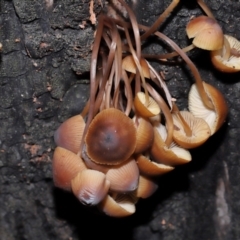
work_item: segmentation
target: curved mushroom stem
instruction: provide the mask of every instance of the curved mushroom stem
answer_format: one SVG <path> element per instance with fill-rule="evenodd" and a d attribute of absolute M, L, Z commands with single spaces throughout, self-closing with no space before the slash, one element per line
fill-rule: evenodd
<path fill-rule="evenodd" d="M 96 100 L 95 103 L 93 114 L 93 116 L 97 113 L 98 109 L 101 104 L 103 98 L 105 87 L 109 77 L 109 75 L 113 66 L 113 62 L 115 57 L 115 53 L 117 46 L 118 39 L 117 41 L 118 35 L 119 34 L 116 27 L 113 23 L 114 22 L 107 20 L 105 17 L 104 19 L 104 24 L 109 28 L 111 32 L 112 40 L 110 46 L 109 52 L 106 65 L 106 68 L 103 68 L 103 80 L 102 80 L 98 95 Z"/>
<path fill-rule="evenodd" d="M 185 120 L 182 116 L 176 104 L 173 101 L 173 108 L 172 112 L 176 114 L 183 127 L 185 133 L 187 137 L 191 137 L 192 135 L 192 131 L 188 124 L 187 124 Z"/>
<path fill-rule="evenodd" d="M 215 19 L 215 18 L 208 6 L 207 6 L 203 0 L 197 0 L 198 5 L 199 5 L 206 14 L 208 17 Z"/>
<path fill-rule="evenodd" d="M 111 70 L 108 80 L 108 83 L 106 84 L 105 91 L 105 99 L 104 108 L 110 108 L 112 106 L 111 93 L 112 88 L 113 84 L 113 80 L 116 68 L 114 67 L 112 67 Z M 113 61 L 113 66 L 116 66 L 116 60 Z"/>
<path fill-rule="evenodd" d="M 127 75 L 126 71 L 123 68 L 122 71 L 122 78 L 123 78 L 126 90 L 127 105 L 125 110 L 125 114 L 128 116 L 129 115 L 132 108 L 133 103 L 133 99 L 131 87 L 130 82 Z"/>
<path fill-rule="evenodd" d="M 88 116 L 87 120 L 83 133 L 82 139 L 84 139 L 88 128 L 92 120 L 94 115 L 94 111 L 95 95 L 97 87 L 96 84 L 97 62 L 100 45 L 103 30 L 104 26 L 103 21 L 103 15 L 99 15 L 99 20 L 97 32 L 95 38 L 95 40 L 92 51 L 91 63 L 90 72 L 90 92 L 89 105 Z M 81 141 L 81 143 L 79 147 L 79 151 L 77 154 L 79 157 L 82 153 L 83 141 Z"/>
<path fill-rule="evenodd" d="M 200 75 L 198 70 L 194 64 L 190 59 L 175 42 L 162 33 L 157 31 L 154 34 L 168 43 L 183 59 L 186 62 L 193 74 L 196 82 L 197 87 L 203 102 L 206 107 L 212 110 L 214 110 L 214 107 L 212 102 L 209 98 L 204 88 L 202 79 Z M 149 27 L 139 24 L 138 23 L 139 28 L 143 29 L 144 31 L 148 31 Z M 113 21 L 117 22 L 116 23 L 121 25 L 122 24 L 121 21 L 114 19 Z M 126 28 L 127 27 L 130 27 L 130 24 L 125 23 Z"/>
<path fill-rule="evenodd" d="M 137 67 L 136 75 L 135 79 L 136 83 L 136 87 L 135 94 L 141 90 L 140 87 L 140 78 L 141 78 L 143 85 L 147 102 L 149 101 L 148 91 L 146 89 L 146 83 L 142 68 L 140 63 L 141 55 L 141 41 L 140 36 L 138 23 L 136 18 L 135 15 L 131 9 L 123 0 L 119 0 L 120 3 L 124 6 L 128 13 L 131 23 L 134 36 L 135 40 L 136 52 L 135 51 L 132 44 L 131 39 L 128 32 L 127 26 L 124 21 L 123 23 L 122 21 L 125 32 L 126 37 L 128 42 L 129 48 L 135 63 Z"/>
<path fill-rule="evenodd" d="M 137 20 L 135 16 L 135 15 L 131 9 L 123 0 L 119 0 L 124 7 L 125 7 L 127 11 L 131 22 L 134 35 L 136 47 L 136 53 L 139 60 L 141 57 L 141 45 L 139 29 Z"/>
<path fill-rule="evenodd" d="M 141 40 L 144 40 L 149 36 L 156 31 L 159 26 L 166 18 L 174 9 L 179 3 L 180 0 L 173 0 L 169 6 L 167 8 L 158 18 L 154 23 L 145 33 L 141 35 Z"/>
<path fill-rule="evenodd" d="M 137 68 L 136 71 L 137 72 L 135 78 L 136 85 L 135 92 L 136 95 L 138 91 L 139 93 L 141 89 L 140 85 L 141 86 L 140 80 L 139 76 L 140 76 L 143 84 L 143 86 L 145 93 L 147 102 L 148 102 L 149 96 L 148 97 L 148 92 L 146 88 L 146 83 L 142 68 L 140 62 L 140 58 L 138 58 L 134 49 L 132 45 L 129 33 L 127 29 L 127 27 L 125 24 L 125 34 L 128 41 L 130 51 L 132 55 L 132 56 Z"/>
<path fill-rule="evenodd" d="M 145 58 L 150 59 L 164 60 L 178 56 L 179 56 L 179 53 L 175 51 L 172 51 L 174 52 L 163 54 L 155 54 L 157 55 L 149 54 L 145 54 L 141 55 Z M 182 48 L 182 51 L 186 53 L 187 52 L 195 48 L 196 47 L 192 44 L 186 47 Z"/>
<path fill-rule="evenodd" d="M 200 75 L 198 70 L 194 64 L 186 54 L 182 50 L 177 44 L 165 35 L 160 32 L 155 32 L 155 35 L 167 42 L 183 59 L 187 64 L 191 70 L 195 78 L 196 84 L 201 97 L 203 102 L 208 109 L 214 110 L 214 107 L 212 102 L 209 98 L 204 88 L 202 79 Z M 146 31 L 150 28 L 147 27 L 139 24 L 139 27 Z"/>
<path fill-rule="evenodd" d="M 147 62 L 150 70 L 150 77 L 151 79 L 156 85 L 162 89 L 164 93 L 168 104 L 171 110 L 172 108 L 172 97 L 167 86 L 165 82 L 162 78 L 152 66 Z"/>
<path fill-rule="evenodd" d="M 83 109 L 81 113 L 80 114 L 84 119 L 88 113 L 90 104 L 90 100 L 88 100 Z"/>
<path fill-rule="evenodd" d="M 166 120 L 167 132 L 168 132 L 167 137 L 165 141 L 166 146 L 169 147 L 173 140 L 172 136 L 173 136 L 174 125 L 173 124 L 173 119 L 170 111 L 167 105 L 163 99 L 150 84 L 147 83 L 147 88 L 149 92 L 152 96 L 153 98 L 158 104 L 163 112 L 164 115 Z"/>

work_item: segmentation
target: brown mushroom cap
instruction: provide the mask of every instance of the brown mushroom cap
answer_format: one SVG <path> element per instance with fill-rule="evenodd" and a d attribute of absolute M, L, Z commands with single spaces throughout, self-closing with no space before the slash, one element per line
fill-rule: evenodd
<path fill-rule="evenodd" d="M 161 109 L 160 108 L 156 101 L 151 97 L 149 96 L 147 100 L 147 98 L 145 94 L 146 93 L 140 92 L 139 91 L 135 97 L 134 102 L 134 106 L 139 115 L 146 118 L 152 117 L 157 115 L 160 114 Z"/>
<path fill-rule="evenodd" d="M 149 120 L 144 118 L 139 118 L 138 121 L 138 126 L 136 126 L 137 132 L 136 148 L 135 149 L 134 154 L 137 154 L 145 152 L 152 144 L 154 135 L 153 131 L 153 127 Z M 135 118 L 133 118 L 134 123 L 135 122 Z"/>
<path fill-rule="evenodd" d="M 212 102 L 215 110 L 211 110 L 206 107 L 203 102 L 201 98 L 198 90 L 196 86 L 196 84 L 193 84 L 190 90 L 189 95 L 189 109 L 192 114 L 196 117 L 201 118 L 205 120 L 209 126 L 211 131 L 211 135 L 212 135 L 221 127 L 225 120 L 228 112 L 228 109 L 227 104 L 221 92 L 209 84 L 203 82 L 204 88 L 209 98 Z"/>
<path fill-rule="evenodd" d="M 140 176 L 139 179 L 139 185 L 136 191 L 136 197 L 145 199 L 146 198 L 150 197 L 158 188 L 158 187 L 157 183 L 153 181 L 153 180 L 148 177 L 144 176 Z"/>
<path fill-rule="evenodd" d="M 153 160 L 157 161 L 156 162 L 171 166 L 174 166 L 187 163 L 191 160 L 191 156 L 189 152 L 185 149 L 180 147 L 174 142 L 172 142 L 168 148 L 165 143 L 165 140 L 167 136 L 167 132 L 165 127 L 161 124 L 160 124 L 156 127 L 154 127 L 154 140 L 150 150 L 150 154 Z"/>
<path fill-rule="evenodd" d="M 85 123 L 83 118 L 81 115 L 77 115 L 68 119 L 61 124 L 54 134 L 54 138 L 56 145 L 62 147 L 71 151 L 74 153 L 78 153 L 82 139 Z"/>
<path fill-rule="evenodd" d="M 131 195 L 132 194 L 125 194 L 113 193 L 112 196 L 108 195 L 105 198 L 98 206 L 100 210 L 104 212 L 107 215 L 113 217 L 124 217 L 134 214 L 136 209 L 135 206 L 136 200 L 137 198 L 136 197 Z"/>
<path fill-rule="evenodd" d="M 184 130 L 182 123 L 178 117 L 177 114 L 173 114 L 174 127 L 173 138 L 176 143 L 180 146 L 186 148 L 186 149 L 195 148 L 203 144 L 211 135 L 211 131 L 209 127 L 209 126 L 204 119 L 200 118 L 196 118 L 191 112 L 185 111 L 180 111 L 180 113 L 185 122 L 189 127 L 192 132 L 191 136 L 187 136 Z"/>
<path fill-rule="evenodd" d="M 104 199 L 107 194 L 109 189 L 110 183 L 106 178 L 105 174 L 95 170 L 86 169 L 78 173 L 78 174 L 73 180 L 72 178 L 71 184 L 72 190 L 74 194 L 82 204 L 91 206 L 96 205 L 101 201 Z"/>
<path fill-rule="evenodd" d="M 194 38 L 193 43 L 195 46 L 206 50 L 215 50 L 220 49 L 223 47 L 224 41 L 224 36 L 221 28 L 215 19 L 205 16 L 199 16 L 190 21 L 187 26 L 186 29 L 187 34 L 189 38 Z"/>
<path fill-rule="evenodd" d="M 55 186 L 69 191 L 71 190 L 71 180 L 80 172 L 86 169 L 87 168 L 82 159 L 78 156 L 72 152 L 68 150 L 61 147 L 57 147 L 54 152 L 53 157 L 52 163 L 53 173 L 53 178 Z"/>
<path fill-rule="evenodd" d="M 136 71 L 137 67 L 134 61 L 132 56 L 130 55 L 128 56 L 126 56 L 122 61 L 122 65 L 123 69 L 124 69 L 129 72 L 136 74 Z M 142 58 L 140 60 L 140 64 L 142 68 L 143 74 L 145 78 L 150 78 L 150 71 L 146 60 Z"/>
<path fill-rule="evenodd" d="M 132 120 L 119 110 L 113 108 L 109 108 L 102 111 L 95 116 L 90 125 L 85 139 L 86 149 L 87 154 L 91 160 L 99 164 L 115 165 L 127 160 L 133 153 L 135 149 L 136 143 L 136 129 Z"/>
<path fill-rule="evenodd" d="M 110 183 L 110 190 L 116 192 L 120 192 L 125 193 L 133 191 L 138 187 L 139 175 L 139 170 L 137 165 L 135 159 L 132 158 L 127 161 L 121 164 L 116 166 L 112 166 L 107 172 L 106 174 L 106 178 Z"/>
<path fill-rule="evenodd" d="M 141 154 L 136 159 L 139 169 L 139 170 L 142 175 L 151 176 L 159 176 L 169 172 L 173 170 L 175 168 L 164 164 L 157 163 L 153 161 L 152 161 L 147 157 Z"/>
<path fill-rule="evenodd" d="M 211 60 L 214 66 L 220 71 L 225 72 L 232 73 L 240 71 L 240 43 L 237 39 L 233 37 L 228 35 L 224 35 L 230 46 L 231 50 L 229 59 L 225 59 L 223 58 L 223 54 L 225 50 L 225 47 L 222 49 L 214 51 L 211 51 Z"/>

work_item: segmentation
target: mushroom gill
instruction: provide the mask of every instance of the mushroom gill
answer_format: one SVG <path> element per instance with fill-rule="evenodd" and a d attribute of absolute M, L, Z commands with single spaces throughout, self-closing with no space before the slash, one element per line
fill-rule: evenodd
<path fill-rule="evenodd" d="M 196 86 L 196 84 L 193 84 L 190 90 L 189 95 L 189 109 L 192 114 L 196 117 L 201 118 L 205 120 L 209 126 L 211 131 L 211 135 L 212 135 L 221 127 L 225 120 L 228 112 L 228 109 L 227 104 L 221 92 L 209 84 L 203 82 L 203 85 L 206 92 L 209 98 L 213 104 L 214 108 L 213 110 L 206 107 L 203 102 L 201 98 L 198 90 Z"/>
<path fill-rule="evenodd" d="M 173 138 L 176 143 L 180 146 L 187 149 L 194 148 L 195 148 L 203 144 L 211 135 L 211 131 L 208 125 L 204 119 L 195 117 L 194 116 L 191 112 L 185 111 L 181 111 L 178 113 L 174 113 L 173 115 L 174 127 Z M 184 125 L 188 125 L 187 126 L 190 131 L 189 134 L 185 132 L 184 127 Z M 181 119 L 179 116 L 180 113 Z"/>

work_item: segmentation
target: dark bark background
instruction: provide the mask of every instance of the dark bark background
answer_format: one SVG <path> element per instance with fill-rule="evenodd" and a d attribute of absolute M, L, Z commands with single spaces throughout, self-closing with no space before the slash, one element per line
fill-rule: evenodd
<path fill-rule="evenodd" d="M 201 147 L 192 151 L 193 160 L 190 164 L 179 167 L 171 173 L 159 179 L 159 189 L 152 197 L 137 204 L 137 211 L 133 216 L 123 219 L 113 219 L 97 214 L 94 210 L 83 207 L 73 195 L 55 188 L 52 181 L 51 160 L 54 149 L 53 134 L 57 127 L 67 118 L 80 112 L 88 97 L 89 84 L 88 86 L 91 47 L 93 40 L 94 27 L 89 23 L 89 0 L 0 0 L 0 42 L 4 45 L 0 57 L 0 239 L 6 240 L 45 239 L 73 240 L 100 239 L 129 239 L 140 240 L 144 239 L 181 240 L 231 240 L 240 239 L 240 110 L 240 74 L 231 75 L 220 73 L 212 68 L 208 52 L 196 50 L 189 54 L 198 67 L 204 79 L 221 90 L 226 98 L 229 106 L 228 119 L 222 128 Z M 161 30 L 175 41 L 182 47 L 190 43 L 185 34 L 185 27 L 191 16 L 200 16 L 201 12 L 195 1 L 181 1 L 181 3 L 162 26 Z M 177 99 L 181 109 L 187 108 L 187 95 L 193 79 L 185 65 L 175 66 L 166 66 L 155 63 L 157 69 L 164 72 L 171 94 Z M 225 32 L 240 39 L 240 1 L 204 0 L 210 7 Z M 138 0 L 131 4 L 139 21 L 149 26 L 169 4 L 171 0 L 156 0 L 150 1 Z M 146 44 L 147 51 L 155 53 L 161 50 L 160 44 Z M 95 14 L 100 13 L 103 1 L 94 0 Z"/>

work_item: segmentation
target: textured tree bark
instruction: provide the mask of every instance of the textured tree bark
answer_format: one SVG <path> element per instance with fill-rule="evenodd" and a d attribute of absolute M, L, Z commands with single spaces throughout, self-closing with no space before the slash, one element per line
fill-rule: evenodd
<path fill-rule="evenodd" d="M 59 124 L 69 117 L 80 112 L 88 98 L 89 88 L 88 84 L 90 64 L 91 48 L 94 38 L 95 26 L 90 23 L 90 1 L 44 0 L 0 0 L 0 41 L 3 45 L 0 62 L 0 235 L 3 240 L 22 239 L 60 239 L 65 240 L 74 239 L 129 239 L 196 240 L 200 239 L 223 240 L 240 239 L 240 208 L 239 203 L 240 161 L 240 113 L 239 109 L 240 99 L 240 74 L 229 75 L 217 72 L 211 65 L 208 52 L 196 50 L 189 54 L 197 65 L 205 81 L 214 85 L 224 94 L 229 106 L 229 115 L 223 127 L 201 147 L 192 151 L 193 161 L 189 164 L 177 168 L 171 173 L 159 179 L 159 189 L 151 198 L 138 202 L 136 214 L 126 219 L 114 219 L 103 216 L 90 209 L 84 207 L 70 194 L 55 188 L 52 181 L 51 160 L 54 149 L 53 134 Z M 185 33 L 185 26 L 191 17 L 200 15 L 201 11 L 195 2 L 181 1 L 180 5 L 162 25 L 161 30 L 175 41 L 182 47 L 189 43 Z M 155 63 L 156 70 L 163 72 L 172 95 L 176 98 L 181 109 L 187 108 L 188 91 L 193 79 L 185 65 L 162 65 Z M 225 32 L 239 39 L 240 2 L 234 1 L 208 0 L 208 4 Z M 138 0 L 130 2 L 140 22 L 149 26 L 168 5 L 171 0 L 157 1 Z M 155 53 L 162 50 L 161 45 L 154 43 L 146 47 L 147 51 Z M 94 0 L 94 11 L 96 15 L 101 11 L 104 1 Z"/>

